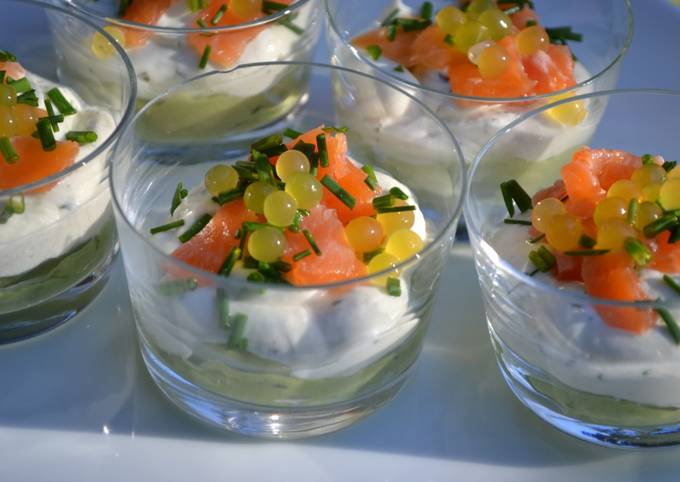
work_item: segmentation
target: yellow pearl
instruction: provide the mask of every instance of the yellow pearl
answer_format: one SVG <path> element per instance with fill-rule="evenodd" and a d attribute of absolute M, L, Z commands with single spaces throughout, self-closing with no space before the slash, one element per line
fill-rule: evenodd
<path fill-rule="evenodd" d="M 640 200 L 642 201 L 657 202 L 661 188 L 662 183 L 655 183 L 653 184 L 649 184 L 643 187 L 641 191 Z"/>
<path fill-rule="evenodd" d="M 659 183 L 664 181 L 666 176 L 666 172 L 661 166 L 653 165 L 645 165 L 635 170 L 630 179 L 637 184 L 641 189 L 650 184 Z"/>
<path fill-rule="evenodd" d="M 542 27 L 535 25 L 523 29 L 517 34 L 516 41 L 519 52 L 523 55 L 531 55 L 542 49 L 546 49 L 549 44 L 549 37 L 546 32 Z"/>
<path fill-rule="evenodd" d="M 601 249 L 618 250 L 622 248 L 626 238 L 631 237 L 636 237 L 637 234 L 635 230 L 627 221 L 619 219 L 612 219 L 605 222 L 600 226 L 598 228 L 596 248 Z"/>
<path fill-rule="evenodd" d="M 680 178 L 672 178 L 662 184 L 659 194 L 659 201 L 665 210 L 676 210 L 680 209 Z"/>
<path fill-rule="evenodd" d="M 654 202 L 643 202 L 639 204 L 637 214 L 635 220 L 635 228 L 641 231 L 643 230 L 645 226 L 659 218 L 660 218 L 663 213 L 660 207 Z"/>
<path fill-rule="evenodd" d="M 420 236 L 412 230 L 406 229 L 401 229 L 392 234 L 387 241 L 384 251 L 395 256 L 401 261 L 407 260 L 422 250 L 424 243 Z"/>
<path fill-rule="evenodd" d="M 478 66 L 481 76 L 486 79 L 496 78 L 502 75 L 508 67 L 510 61 L 508 51 L 503 47 L 497 44 L 483 50 L 479 55 Z"/>
<path fill-rule="evenodd" d="M 545 232 L 552 219 L 555 215 L 564 214 L 566 213 L 566 209 L 563 203 L 559 199 L 553 198 L 546 198 L 536 204 L 532 210 L 532 224 L 534 228 L 541 232 Z"/>
<path fill-rule="evenodd" d="M 632 199 L 638 199 L 641 194 L 641 189 L 636 183 L 630 180 L 625 179 L 614 182 L 607 192 L 607 198 L 620 198 L 628 202 Z"/>
<path fill-rule="evenodd" d="M 399 263 L 399 259 L 395 256 L 391 254 L 383 252 L 373 257 L 369 262 L 367 266 L 367 271 L 369 276 L 387 269 L 394 268 Z M 373 283 L 377 285 L 384 286 L 388 277 L 393 277 L 398 276 L 398 271 L 394 269 L 385 275 L 373 279 Z"/>
<path fill-rule="evenodd" d="M 593 217 L 595 224 L 599 226 L 612 219 L 625 219 L 627 215 L 628 203 L 624 199 L 618 198 L 606 198 L 599 203 L 595 209 Z"/>
<path fill-rule="evenodd" d="M 90 47 L 95 56 L 101 59 L 105 59 L 115 54 L 115 48 L 101 33 L 95 33 L 92 38 Z M 112 26 L 107 26 L 102 29 L 114 38 L 114 39 L 121 47 L 125 48 L 125 35 L 122 29 Z"/>
<path fill-rule="evenodd" d="M 584 101 L 578 101 L 574 102 L 569 102 L 546 110 L 544 113 L 547 117 L 561 124 L 568 126 L 575 126 L 583 122 L 587 115 L 587 109 Z M 555 102 L 566 99 L 573 96 L 573 93 L 566 93 L 554 96 L 550 98 L 550 102 Z"/>
<path fill-rule="evenodd" d="M 580 219 L 569 214 L 559 214 L 554 216 L 549 224 L 545 233 L 548 243 L 557 250 L 562 252 L 577 249 L 579 246 L 579 241 L 583 233 L 583 229 Z"/>
<path fill-rule="evenodd" d="M 435 21 L 439 28 L 446 34 L 453 36 L 458 28 L 467 21 L 465 14 L 458 8 L 451 5 L 448 5 L 440 9 L 435 18 Z"/>
<path fill-rule="evenodd" d="M 373 251 L 379 248 L 384 238 L 382 226 L 376 219 L 367 216 L 363 216 L 354 219 L 347 224 L 345 231 L 347 238 L 354 250 L 359 253 L 364 253 Z"/>

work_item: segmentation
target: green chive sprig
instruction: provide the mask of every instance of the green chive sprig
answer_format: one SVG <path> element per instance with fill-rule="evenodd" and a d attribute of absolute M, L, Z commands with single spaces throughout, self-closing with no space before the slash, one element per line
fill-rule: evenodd
<path fill-rule="evenodd" d="M 552 252 L 549 251 L 545 246 L 541 246 L 539 249 L 531 251 L 528 256 L 529 259 L 539 272 L 549 272 L 556 264 L 556 259 Z"/>
<path fill-rule="evenodd" d="M 587 249 L 593 249 L 596 244 L 596 239 L 593 238 L 587 235 L 583 234 L 579 239 L 579 246 L 580 246 Z"/>
<path fill-rule="evenodd" d="M 227 277 L 230 275 L 238 259 L 242 256 L 242 250 L 238 247 L 233 247 L 230 251 L 221 267 L 218 272 L 219 275 Z"/>
<path fill-rule="evenodd" d="M 227 5 L 223 3 L 219 8 L 211 20 L 211 23 L 213 26 L 218 24 L 219 20 L 220 21 L 224 14 L 227 10 Z"/>
<path fill-rule="evenodd" d="M 66 116 L 73 115 L 77 113 L 76 109 L 73 107 L 59 89 L 55 87 L 51 89 L 47 92 L 47 96 L 57 108 L 62 115 Z"/>
<path fill-rule="evenodd" d="M 652 238 L 665 230 L 669 229 L 671 230 L 679 225 L 678 217 L 673 214 L 668 213 L 664 215 L 656 220 L 644 226 L 643 231 L 647 238 Z"/>
<path fill-rule="evenodd" d="M 205 69 L 209 60 L 209 59 L 211 52 L 211 47 L 210 45 L 206 45 L 199 61 L 198 65 L 199 69 Z"/>
<path fill-rule="evenodd" d="M 528 220 L 524 220 L 508 218 L 505 218 L 504 221 L 505 224 L 514 225 L 518 225 L 531 226 L 532 222 Z"/>
<path fill-rule="evenodd" d="M 18 95 L 24 93 L 34 90 L 31 85 L 29 81 L 26 77 L 15 80 L 11 79 L 6 83 L 11 87 L 14 93 Z"/>
<path fill-rule="evenodd" d="M 283 136 L 287 137 L 291 139 L 295 139 L 303 135 L 303 133 L 298 131 L 291 128 L 286 128 L 283 133 Z"/>
<path fill-rule="evenodd" d="M 415 211 L 417 206 L 411 205 L 401 205 L 403 206 L 398 206 L 382 207 L 375 210 L 380 214 L 384 214 L 400 212 Z"/>
<path fill-rule="evenodd" d="M 297 262 L 311 255 L 312 254 L 311 250 L 307 249 L 305 250 L 300 252 L 294 255 L 293 256 L 293 260 Z"/>
<path fill-rule="evenodd" d="M 10 164 L 14 164 L 18 159 L 19 161 L 19 156 L 13 147 L 9 138 L 7 137 L 0 137 L 0 153 L 3 157 L 6 163 Z"/>
<path fill-rule="evenodd" d="M 362 171 L 368 175 L 364 181 L 367 186 L 373 191 L 377 190 L 379 186 L 377 178 L 373 167 L 367 164 L 361 167 Z"/>
<path fill-rule="evenodd" d="M 326 175 L 321 179 L 321 184 L 325 186 L 328 190 L 344 204 L 350 209 L 354 208 L 356 204 L 356 199 L 344 189 L 334 180 L 330 176 Z"/>
<path fill-rule="evenodd" d="M 680 284 L 668 275 L 664 275 L 663 277 L 663 281 L 672 289 L 679 295 L 680 295 Z"/>
<path fill-rule="evenodd" d="M 655 311 L 657 312 L 664 322 L 667 328 L 670 333 L 676 344 L 680 345 L 680 328 L 675 320 L 669 311 L 664 308 L 657 308 Z"/>
<path fill-rule="evenodd" d="M 400 279 L 392 277 L 388 277 L 386 283 L 386 291 L 389 296 L 397 297 L 401 296 L 401 292 L 402 294 Z"/>
<path fill-rule="evenodd" d="M 184 226 L 185 224 L 184 220 L 179 220 L 165 224 L 150 229 L 150 234 L 153 235 L 160 233 L 169 231 Z"/>
<path fill-rule="evenodd" d="M 67 140 L 74 141 L 81 145 L 93 143 L 97 141 L 98 135 L 93 131 L 70 131 L 65 136 Z"/>
<path fill-rule="evenodd" d="M 237 350 L 246 350 L 248 346 L 248 341 L 245 335 L 247 320 L 247 315 L 239 313 L 231 317 L 230 322 L 231 329 L 227 344 L 227 348 Z"/>
<path fill-rule="evenodd" d="M 317 145 L 319 154 L 319 161 L 321 167 L 329 167 L 329 157 L 327 145 L 326 138 L 325 134 L 319 134 L 316 138 Z"/>
<path fill-rule="evenodd" d="M 311 232 L 307 229 L 303 229 L 303 234 L 305 237 L 308 243 L 314 252 L 317 256 L 321 256 L 322 253 L 319 247 L 315 241 L 313 236 Z"/>
<path fill-rule="evenodd" d="M 50 122 L 46 119 L 41 119 L 36 124 L 37 128 L 38 136 L 40 140 L 41 144 L 43 150 L 48 152 L 56 149 L 56 142 Z"/>
<path fill-rule="evenodd" d="M 649 248 L 636 238 L 632 237 L 629 237 L 624 240 L 624 248 L 631 257 L 637 266 L 642 266 L 647 265 L 651 261 L 652 257 L 652 253 Z"/>
<path fill-rule="evenodd" d="M 367 45 L 366 50 L 372 59 L 375 61 L 379 60 L 382 54 L 382 49 L 380 46 L 376 45 Z"/>
<path fill-rule="evenodd" d="M 180 242 L 185 243 L 192 239 L 196 235 L 202 231 L 212 219 L 212 215 L 206 213 L 197 220 L 182 234 L 178 238 Z"/>
<path fill-rule="evenodd" d="M 182 183 L 180 182 L 177 186 L 174 193 L 171 205 L 170 214 L 174 215 L 175 210 L 178 208 L 184 198 L 185 199 L 188 195 L 188 190 L 184 188 Z"/>
<path fill-rule="evenodd" d="M 565 251 L 564 254 L 568 256 L 599 256 L 604 255 L 609 253 L 611 251 L 608 249 L 585 249 L 581 250 L 577 250 Z"/>
<path fill-rule="evenodd" d="M 234 201 L 243 197 L 244 191 L 242 188 L 235 188 L 235 189 L 227 191 L 221 193 L 216 196 L 212 197 L 213 202 L 217 203 L 221 206 L 230 202 Z"/>
<path fill-rule="evenodd" d="M 514 205 L 516 204 L 521 213 L 523 213 L 532 208 L 532 203 L 531 198 L 525 190 L 520 185 L 515 179 L 501 183 L 500 188 L 504 202 L 510 216 L 513 217 L 515 213 L 515 209 Z"/>
<path fill-rule="evenodd" d="M 178 279 L 170 280 L 162 283 L 157 287 L 160 293 L 165 296 L 175 296 L 187 293 L 188 292 L 196 290 L 198 287 L 198 283 L 196 279 L 192 278 L 186 278 L 184 279 Z"/>
<path fill-rule="evenodd" d="M 278 2 L 266 0 L 262 2 L 262 9 L 263 13 L 269 14 L 284 10 L 289 7 L 288 5 Z"/>

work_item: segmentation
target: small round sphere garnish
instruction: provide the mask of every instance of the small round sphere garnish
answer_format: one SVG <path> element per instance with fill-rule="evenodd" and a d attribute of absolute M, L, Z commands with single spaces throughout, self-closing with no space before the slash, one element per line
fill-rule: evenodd
<path fill-rule="evenodd" d="M 293 222 L 298 208 L 297 203 L 291 195 L 283 191 L 275 191 L 266 198 L 264 202 L 264 213 L 268 222 L 275 226 L 283 227 L 291 225 Z"/>
<path fill-rule="evenodd" d="M 279 229 L 272 227 L 267 226 L 256 229 L 250 236 L 248 242 L 248 253 L 255 259 L 264 262 L 273 262 L 280 258 L 284 253 L 287 246 L 286 239 L 283 233 Z"/>
<path fill-rule="evenodd" d="M 232 167 L 227 165 L 217 165 L 208 170 L 205 176 L 204 184 L 206 188 L 211 195 L 216 196 L 220 194 L 234 189 L 237 187 L 239 180 L 238 172 Z"/>

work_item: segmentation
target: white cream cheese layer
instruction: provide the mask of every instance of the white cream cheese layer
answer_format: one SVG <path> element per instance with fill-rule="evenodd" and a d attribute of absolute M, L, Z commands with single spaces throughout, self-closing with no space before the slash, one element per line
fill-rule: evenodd
<path fill-rule="evenodd" d="M 357 371 L 395 347 L 416 328 L 419 320 L 410 313 L 407 281 L 402 279 L 402 294 L 399 298 L 387 295 L 384 288 L 367 285 L 355 287 L 350 291 L 324 290 L 298 288 L 284 290 L 254 285 L 255 294 L 229 301 L 229 313 L 242 313 L 248 316 L 245 335 L 248 340 L 248 351 L 263 358 L 277 362 L 290 368 L 293 375 L 300 378 L 315 379 L 349 374 Z M 199 287 L 173 304 L 173 321 L 166 319 L 145 327 L 162 340 L 164 348 L 173 347 L 173 353 L 186 359 L 197 351 L 195 355 L 200 356 L 200 346 L 210 344 L 226 345 L 226 331 L 214 321 L 219 319 L 214 288 Z M 173 219 L 185 219 L 186 226 L 206 212 L 214 212 L 217 207 L 202 186 L 193 190 L 176 211 Z M 176 232 L 159 234 L 152 239 L 163 251 L 170 253 L 180 245 Z M 385 174 L 376 172 L 379 182 L 384 190 L 396 186 L 412 196 L 407 187 Z M 413 230 L 427 241 L 426 221 L 418 209 Z M 246 275 L 235 271 L 232 276 Z M 161 218 L 158 222 L 166 222 L 167 218 Z"/>
<path fill-rule="evenodd" d="M 49 191 L 35 194 L 25 193 L 25 213 L 11 216 L 5 224 L 0 224 L 0 278 L 22 274 L 49 259 L 60 256 L 88 238 L 97 230 L 109 203 L 110 197 L 106 177 L 106 157 L 102 155 L 90 161 L 62 179 Z M 40 100 L 39 105 L 44 105 L 43 93 L 56 86 L 77 110 L 76 115 L 66 116 L 54 138 L 62 140 L 68 131 L 92 130 L 98 134 L 98 140 L 94 143 L 81 146 L 78 154 L 77 161 L 89 155 L 104 141 L 109 137 L 115 128 L 114 119 L 108 112 L 89 106 L 72 90 L 62 85 L 55 84 L 41 77 L 26 73 Z"/>
<path fill-rule="evenodd" d="M 517 331 L 510 323 L 491 318 L 494 330 L 513 352 L 538 368 L 546 371 L 568 386 L 583 391 L 661 407 L 680 407 L 680 350 L 661 322 L 643 334 L 635 334 L 607 326 L 592 306 L 583 305 L 580 309 L 572 305 L 554 303 L 554 299 L 547 295 L 535 297 L 536 305 L 531 308 L 532 316 L 514 315 L 521 331 Z M 493 236 L 490 244 L 496 249 L 500 257 L 519 269 L 528 270 L 527 254 L 537 246 L 527 243 L 527 227 L 502 225 Z M 650 298 L 660 298 L 673 301 L 677 296 L 661 279 L 663 274 L 653 270 L 641 270 L 643 285 Z M 548 274 L 538 273 L 535 280 L 563 289 L 584 292 L 579 283 L 560 283 Z M 680 303 L 671 304 L 673 317 L 680 320 Z"/>

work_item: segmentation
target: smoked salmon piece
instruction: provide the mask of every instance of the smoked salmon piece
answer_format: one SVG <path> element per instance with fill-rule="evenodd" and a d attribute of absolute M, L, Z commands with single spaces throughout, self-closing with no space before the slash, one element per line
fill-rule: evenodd
<path fill-rule="evenodd" d="M 571 161 L 562 167 L 561 174 L 569 199 L 566 205 L 570 213 L 585 218 L 591 217 L 598 203 L 606 197 L 606 192 L 614 182 L 624 179 L 629 179 L 635 169 L 641 167 L 642 163 L 640 158 L 624 151 L 603 149 L 592 149 L 584 147 L 574 154 Z"/>
<path fill-rule="evenodd" d="M 536 81 L 535 90 L 536 94 L 543 94 L 553 92 L 574 86 L 576 83 L 573 73 L 574 63 L 571 52 L 567 46 L 549 44 L 545 50 L 540 50 L 522 60 L 525 70 L 529 78 Z"/>
<path fill-rule="evenodd" d="M 436 25 L 432 25 L 421 32 L 415 39 L 410 48 L 410 54 L 408 65 L 413 65 L 423 69 L 445 69 L 450 65 L 467 62 L 467 57 L 457 49 L 445 42 L 445 33 Z"/>
<path fill-rule="evenodd" d="M 383 56 L 407 68 L 415 66 L 413 57 L 412 47 L 420 32 L 406 32 L 399 30 L 392 42 L 387 38 L 386 29 L 380 28 L 360 35 L 354 38 L 352 42 L 356 47 L 363 49 L 371 45 L 376 45 L 381 48 Z"/>
<path fill-rule="evenodd" d="M 343 224 L 333 209 L 319 205 L 310 211 L 309 215 L 304 218 L 301 224 L 303 229 L 307 229 L 312 235 L 322 254 L 318 256 L 314 253 L 298 261 L 293 261 L 292 257 L 296 254 L 311 248 L 308 242 L 302 233 L 286 233 L 288 244 L 284 259 L 292 264 L 292 269 L 284 275 L 285 280 L 294 285 L 305 285 L 322 284 L 346 280 L 366 275 L 366 267 L 357 257 L 353 249 L 346 238 Z"/>
<path fill-rule="evenodd" d="M 669 231 L 665 231 L 656 236 L 654 246 L 654 255 L 650 264 L 649 267 L 664 273 L 675 274 L 680 273 L 680 242 L 672 243 L 674 244 L 669 243 L 670 233 Z"/>
<path fill-rule="evenodd" d="M 173 252 L 173 256 L 197 268 L 214 273 L 218 272 L 232 248 L 240 245 L 240 240 L 235 238 L 236 233 L 245 221 L 260 221 L 261 217 L 246 208 L 242 199 L 238 199 L 222 206 L 215 214 L 209 223 L 196 235 Z"/>
<path fill-rule="evenodd" d="M 15 62 L 0 62 L 0 71 L 5 71 L 6 76 L 14 80 L 17 80 L 25 77 L 25 71 L 19 63 Z"/>
<path fill-rule="evenodd" d="M 582 274 L 586 292 L 592 296 L 611 300 L 628 301 L 641 301 L 649 298 L 642 287 L 632 259 L 626 252 L 621 251 L 598 256 L 584 256 L 582 263 Z M 643 333 L 651 327 L 656 324 L 658 317 L 652 309 L 640 309 L 624 307 L 596 306 L 596 310 L 607 325 L 635 333 Z"/>
<path fill-rule="evenodd" d="M 156 25 L 160 18 L 171 6 L 172 0 L 134 0 L 128 4 L 122 18 L 129 21 L 148 25 Z M 153 34 L 150 32 L 133 28 L 125 28 L 125 46 L 131 48 L 144 46 Z"/>
<path fill-rule="evenodd" d="M 0 162 L 0 189 L 9 189 L 38 181 L 58 173 L 70 166 L 75 162 L 79 149 L 79 143 L 69 141 L 57 142 L 56 148 L 51 151 L 44 151 L 40 141 L 30 136 L 12 137 L 11 143 L 19 158 L 15 163 Z M 54 186 L 50 185 L 31 191 L 35 193 L 47 191 Z"/>

